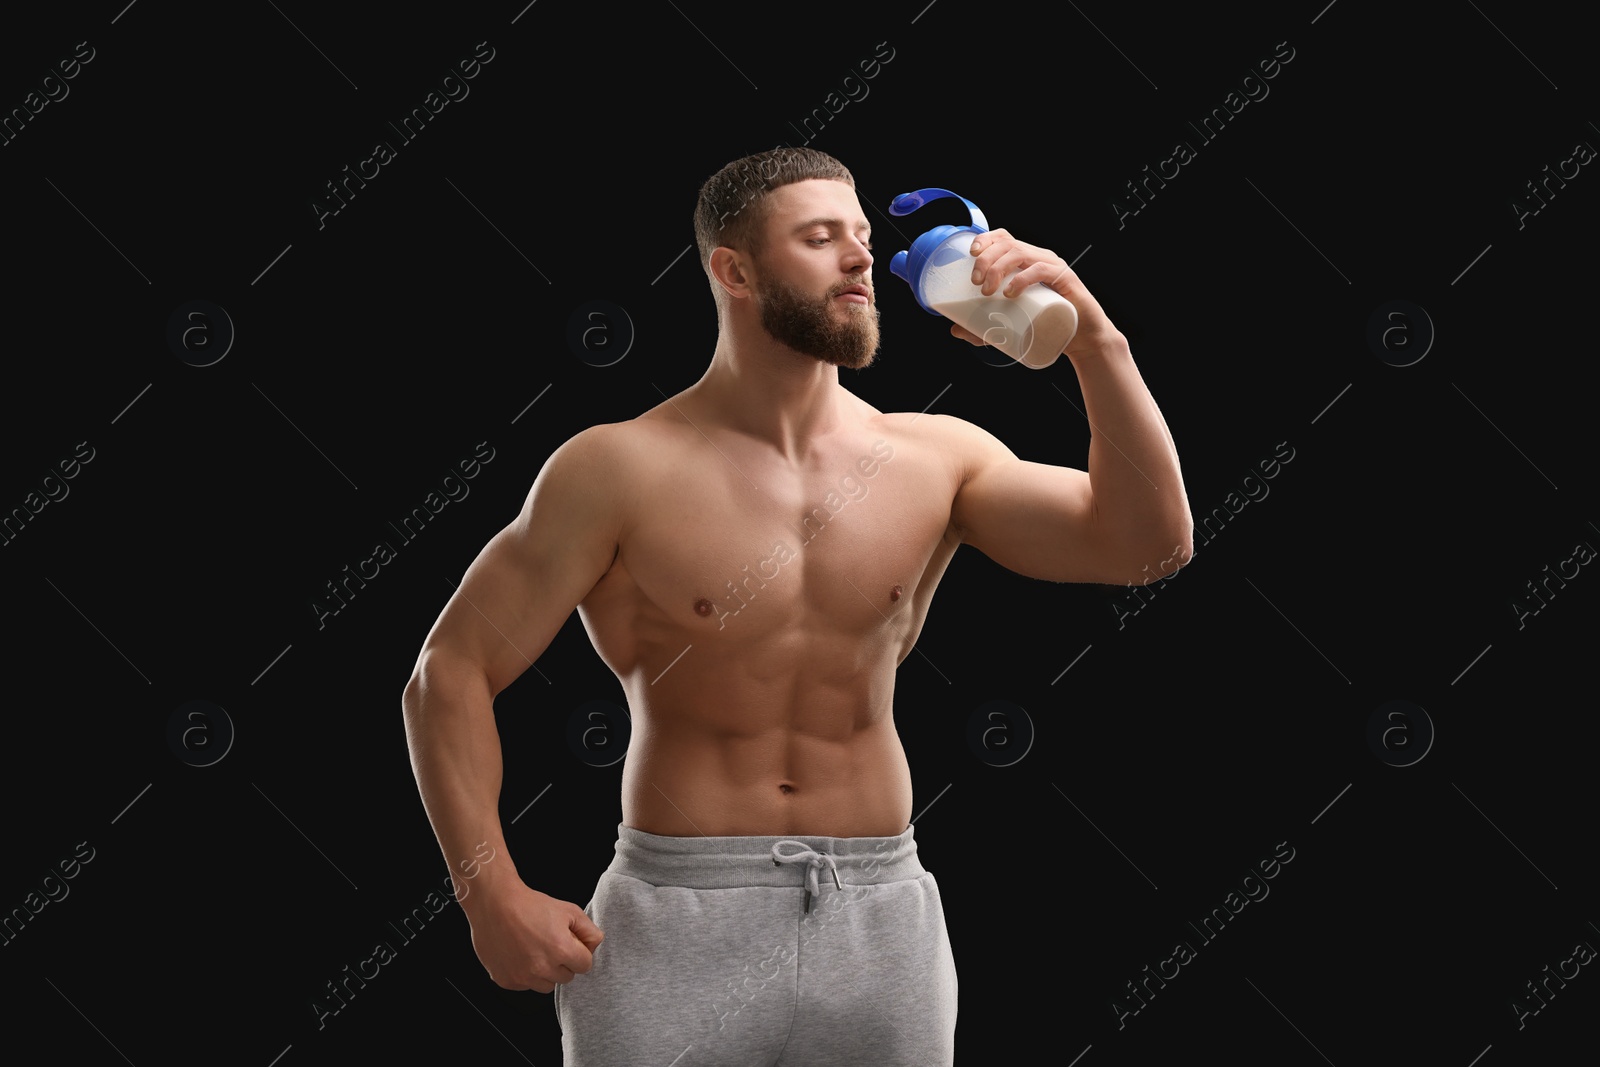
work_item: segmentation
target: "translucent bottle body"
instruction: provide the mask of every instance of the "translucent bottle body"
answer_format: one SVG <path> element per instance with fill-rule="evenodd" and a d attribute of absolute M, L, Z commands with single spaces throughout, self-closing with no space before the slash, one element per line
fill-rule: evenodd
<path fill-rule="evenodd" d="M 925 305 L 983 338 L 985 342 L 1034 370 L 1052 366 L 1076 332 L 1077 314 L 1071 303 L 1042 284 L 1031 284 L 1012 298 L 1002 295 L 1009 277 L 999 285 L 993 295 L 984 296 L 981 286 L 970 281 L 973 267 L 970 246 L 976 234 L 960 233 L 953 235 L 930 256 L 921 276 L 921 294 Z"/>

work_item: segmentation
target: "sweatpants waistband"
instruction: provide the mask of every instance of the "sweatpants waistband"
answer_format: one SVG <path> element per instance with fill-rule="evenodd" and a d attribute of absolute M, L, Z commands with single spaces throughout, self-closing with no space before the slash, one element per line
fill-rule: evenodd
<path fill-rule="evenodd" d="M 926 872 L 918 858 L 912 827 L 890 837 L 756 836 L 660 836 L 619 824 L 615 854 L 606 872 L 629 876 L 653 885 L 701 889 L 808 886 L 815 894 L 819 875 L 831 885 L 871 885 L 919 878 Z"/>

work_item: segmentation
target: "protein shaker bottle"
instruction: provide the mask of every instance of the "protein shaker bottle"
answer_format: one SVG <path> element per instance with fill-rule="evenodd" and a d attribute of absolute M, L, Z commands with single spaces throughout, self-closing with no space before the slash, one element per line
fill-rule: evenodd
<path fill-rule="evenodd" d="M 1077 310 L 1068 300 L 1039 282 L 1028 286 L 1013 297 L 1002 296 L 1009 274 L 990 297 L 983 294 L 981 286 L 973 283 L 970 247 L 975 237 L 988 231 L 987 220 L 977 205 L 953 192 L 937 187 L 898 195 L 889 206 L 890 215 L 903 216 L 934 200 L 955 197 L 969 208 L 971 226 L 941 225 L 924 233 L 913 242 L 910 249 L 893 255 L 889 271 L 907 282 L 923 309 L 954 321 L 1021 364 L 1036 370 L 1052 366 L 1076 332 Z"/>

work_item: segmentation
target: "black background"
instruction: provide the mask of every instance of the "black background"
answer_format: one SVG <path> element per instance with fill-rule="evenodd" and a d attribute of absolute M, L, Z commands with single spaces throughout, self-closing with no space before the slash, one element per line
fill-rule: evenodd
<path fill-rule="evenodd" d="M 884 347 L 875 367 L 840 380 L 880 409 L 942 411 L 987 427 L 1026 459 L 1082 467 L 1090 435 L 1069 361 L 1042 372 L 992 367 L 913 304 L 886 259 L 929 225 L 960 220 L 951 203 L 890 221 L 892 196 L 925 185 L 958 189 L 1001 225 L 1068 258 L 1123 332 L 1174 433 L 1198 522 L 1286 442 L 1295 458 L 1135 615 L 1117 615 L 1127 592 L 1029 581 L 963 550 L 898 681 L 895 716 L 912 766 L 921 857 L 939 879 L 961 982 L 958 1046 L 963 1063 L 1035 1057 L 1095 1065 L 1208 1055 L 1277 1063 L 1544 1063 L 1591 1032 L 1599 980 L 1585 969 L 1520 1028 L 1512 1002 L 1582 941 L 1600 943 L 1593 868 L 1591 567 L 1518 621 L 1527 583 L 1599 539 L 1588 392 L 1596 182 L 1586 166 L 1520 226 L 1512 203 L 1581 141 L 1600 145 L 1591 42 L 1565 7 L 1502 4 L 1205 6 L 978 4 L 785 5 L 513 3 L 430 8 L 111 3 L 7 21 L 0 48 L 5 114 L 85 40 L 95 58 L 0 151 L 8 323 L 0 509 L 9 516 L 83 440 L 95 457 L 0 548 L 0 585 L 8 611 L 4 915 L 84 841 L 95 850 L 69 888 L 0 945 L 11 1033 L 72 1062 L 338 1063 L 360 1052 L 466 1055 L 481 1063 L 560 1062 L 550 999 L 496 988 L 474 956 L 464 915 L 449 907 L 320 1029 L 311 1003 L 446 877 L 409 768 L 398 699 L 424 635 L 479 547 L 514 515 L 548 453 L 586 425 L 628 419 L 698 379 L 716 342 L 713 303 L 690 246 L 693 199 L 703 178 L 736 156 L 806 139 L 796 126 L 886 41 L 893 56 L 811 142 L 849 165 L 876 229 Z M 582 904 L 615 840 L 621 767 L 591 768 L 566 745 L 568 716 L 588 700 L 623 700 L 574 615 L 541 660 L 498 700 L 508 844 L 530 885 Z M 320 628 L 311 602 L 483 440 L 496 457 L 415 542 Z M 484 40 L 495 57 L 395 160 L 320 228 L 311 203 Z M 968 716 L 990 699 L 1022 706 L 1037 736 L 1021 762 L 994 768 L 967 746 Z M 220 363 L 192 367 L 166 342 L 169 317 L 193 299 L 224 307 L 237 336 Z M 219 763 L 189 767 L 168 744 L 168 720 L 190 699 L 222 706 L 237 735 Z M 566 342 L 572 313 L 591 299 L 623 307 L 636 335 L 620 363 L 588 366 Z M 1397 299 L 1424 309 L 1437 335 L 1420 363 L 1393 367 L 1367 340 L 1373 312 Z M 1295 856 L 1213 944 L 1188 931 L 1283 841 Z M 1294 56 L 1210 144 L 1190 130 L 1283 43 Z M 1198 957 L 1120 1028 L 1112 1001 L 1186 938 Z M 1416 712 L 1386 751 L 1367 742 L 1373 711 L 1394 699 L 1423 709 L 1435 737 L 1421 761 L 1392 767 L 1425 730 Z M 1113 202 L 1182 139 L 1197 156 L 1121 226 Z M 1424 343 L 1413 313 L 1392 342 Z"/>

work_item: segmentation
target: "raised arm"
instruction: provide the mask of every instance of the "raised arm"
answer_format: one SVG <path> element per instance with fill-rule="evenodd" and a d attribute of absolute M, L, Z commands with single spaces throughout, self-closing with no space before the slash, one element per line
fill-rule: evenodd
<path fill-rule="evenodd" d="M 1087 471 L 1022 461 L 990 434 L 964 423 L 950 431 L 966 466 L 951 517 L 963 538 L 1002 565 L 1026 575 L 1057 581 L 1146 584 L 1181 567 L 1192 556 L 1192 520 L 1173 438 L 1132 357 L 1128 342 L 1070 267 L 1051 251 L 1015 240 L 1005 230 L 994 230 L 973 241 L 974 278 L 989 296 L 1005 278 L 1006 296 L 1039 281 L 1073 302 L 1078 314 L 1078 331 L 1064 349 L 1078 376 L 1091 433 Z M 983 339 L 956 325 L 951 332 L 979 345 Z"/>
<path fill-rule="evenodd" d="M 492 701 L 539 657 L 579 603 L 610 567 L 618 546 L 620 473 L 616 426 L 596 426 L 575 436 L 550 455 L 516 519 L 492 538 L 473 563 L 428 634 L 402 698 L 411 761 L 425 807 L 472 927 L 474 946 L 494 982 L 506 988 L 547 992 L 589 968 L 602 935 L 577 906 L 531 890 L 522 880 L 505 844 L 498 808 L 503 766 Z"/>

